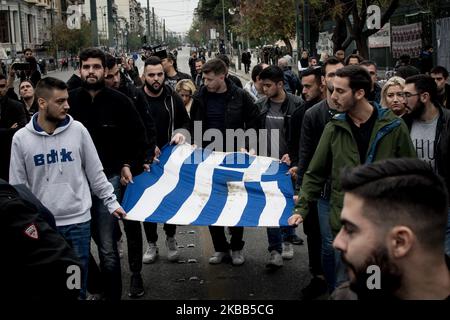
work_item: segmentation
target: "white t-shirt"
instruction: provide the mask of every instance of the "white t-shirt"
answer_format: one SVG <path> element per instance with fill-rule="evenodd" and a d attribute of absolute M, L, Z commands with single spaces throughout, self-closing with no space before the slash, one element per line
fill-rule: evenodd
<path fill-rule="evenodd" d="M 415 120 L 412 125 L 410 136 L 415 148 L 418 158 L 430 164 L 436 172 L 434 149 L 438 118 L 437 116 L 433 121 L 427 122 Z"/>

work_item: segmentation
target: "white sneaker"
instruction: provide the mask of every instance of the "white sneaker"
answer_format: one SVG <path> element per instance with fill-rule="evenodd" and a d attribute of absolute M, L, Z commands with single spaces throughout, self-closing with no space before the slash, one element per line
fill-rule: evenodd
<path fill-rule="evenodd" d="M 149 242 L 148 247 L 146 251 L 143 256 L 143 263 L 147 264 L 154 263 L 156 260 L 159 254 L 159 250 L 155 243 Z"/>
<path fill-rule="evenodd" d="M 271 255 L 267 264 L 266 263 L 266 267 L 274 269 L 279 268 L 283 266 L 283 259 L 281 254 L 276 250 L 272 250 L 270 253 Z"/>
<path fill-rule="evenodd" d="M 293 245 L 289 242 L 286 241 L 282 243 L 282 255 L 281 253 L 282 258 L 286 260 L 290 260 L 293 259 L 294 255 L 294 252 Z"/>
<path fill-rule="evenodd" d="M 178 261 L 179 257 L 179 254 L 177 248 L 177 243 L 174 237 L 167 237 L 166 244 L 168 251 L 168 260 L 172 262 L 174 262 Z"/>
<path fill-rule="evenodd" d="M 225 252 L 215 252 L 209 259 L 209 263 L 212 264 L 220 264 L 225 257 L 229 257 L 229 253 Z"/>
<path fill-rule="evenodd" d="M 238 265 L 242 265 L 245 261 L 243 254 L 242 255 L 242 250 L 235 250 L 237 251 L 232 251 L 232 264 L 236 266 Z"/>

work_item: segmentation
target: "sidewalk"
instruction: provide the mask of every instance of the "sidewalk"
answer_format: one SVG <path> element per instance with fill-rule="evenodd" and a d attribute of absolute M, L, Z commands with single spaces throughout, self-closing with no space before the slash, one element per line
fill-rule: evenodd
<path fill-rule="evenodd" d="M 244 66 L 241 62 L 241 70 L 239 70 L 238 60 L 238 56 L 233 56 L 231 60 L 231 65 L 229 71 L 232 74 L 240 78 L 243 83 L 244 87 L 246 83 L 246 82 L 251 81 L 251 71 L 253 67 L 257 64 L 258 64 L 256 57 L 253 53 L 252 55 L 250 68 L 250 72 L 247 74 L 245 74 L 244 69 L 245 71 Z"/>

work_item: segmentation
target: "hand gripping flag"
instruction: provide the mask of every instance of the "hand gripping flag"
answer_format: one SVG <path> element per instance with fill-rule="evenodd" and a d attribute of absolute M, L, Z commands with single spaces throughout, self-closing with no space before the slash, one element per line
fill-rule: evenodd
<path fill-rule="evenodd" d="M 243 153 L 227 153 L 195 148 L 189 144 L 174 146 L 168 145 L 163 148 L 159 161 L 153 163 L 150 171 L 134 177 L 134 183 L 127 186 L 122 205 L 127 214 L 127 219 L 133 220 L 182 225 L 217 226 L 274 227 L 285 226 L 294 206 L 292 184 L 287 165 L 273 158 L 254 156 Z"/>

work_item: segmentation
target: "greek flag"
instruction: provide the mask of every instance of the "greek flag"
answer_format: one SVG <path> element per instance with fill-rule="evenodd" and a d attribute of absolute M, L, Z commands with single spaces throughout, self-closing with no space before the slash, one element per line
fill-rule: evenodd
<path fill-rule="evenodd" d="M 127 186 L 122 205 L 129 220 L 145 221 L 180 225 L 217 226 L 274 227 L 285 226 L 294 206 L 292 181 L 287 173 L 288 166 L 272 158 L 249 155 L 245 153 L 226 153 L 196 148 L 187 144 L 175 146 L 170 144 L 163 148 L 159 161 L 153 163 L 150 171 L 134 177 L 134 183 Z"/>

